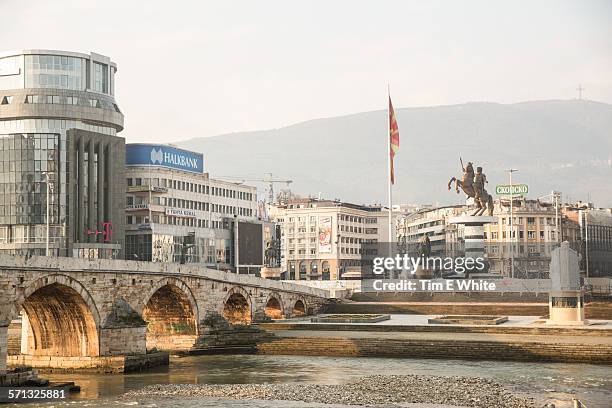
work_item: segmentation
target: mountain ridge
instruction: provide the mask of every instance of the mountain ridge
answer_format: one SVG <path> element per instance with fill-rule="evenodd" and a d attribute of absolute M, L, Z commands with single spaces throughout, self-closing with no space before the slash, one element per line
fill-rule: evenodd
<path fill-rule="evenodd" d="M 506 167 L 517 167 L 516 181 L 530 184 L 530 197 L 547 194 L 553 189 L 562 191 L 567 199 L 586 199 L 590 196 L 599 206 L 612 206 L 612 193 L 608 187 L 612 174 L 612 105 L 600 102 L 581 100 L 545 100 L 504 104 L 493 102 L 477 102 L 429 107 L 396 108 L 400 132 L 400 149 L 396 158 L 396 175 L 398 182 L 394 189 L 395 203 L 403 202 L 457 204 L 464 199 L 446 191 L 446 184 L 451 176 L 460 176 L 459 157 L 483 166 L 491 183 L 487 186 L 490 193 L 496 184 L 507 183 Z M 331 117 L 313 119 L 274 129 L 230 133 L 214 136 L 194 138 L 175 143 L 180 147 L 201 151 L 212 176 L 245 175 L 255 179 L 269 172 L 279 177 L 293 179 L 292 191 L 304 195 L 319 195 L 362 203 L 384 202 L 386 198 L 386 109 Z"/>

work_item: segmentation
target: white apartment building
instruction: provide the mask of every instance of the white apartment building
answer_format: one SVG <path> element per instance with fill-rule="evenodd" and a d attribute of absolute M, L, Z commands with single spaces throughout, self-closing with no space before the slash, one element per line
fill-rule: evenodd
<path fill-rule="evenodd" d="M 510 199 L 499 199 L 494 202 L 494 213 L 497 223 L 485 225 L 485 242 L 492 273 L 497 273 L 508 277 L 513 273 L 516 278 L 547 278 L 550 261 L 550 251 L 560 242 L 561 230 L 567 223 L 563 221 L 561 211 L 556 211 L 554 205 L 523 197 L 518 197 L 513 200 L 512 227 L 510 227 Z M 514 262 L 514 272 L 512 272 L 511 262 Z"/>
<path fill-rule="evenodd" d="M 279 224 L 281 231 L 281 262 L 282 278 L 292 280 L 320 280 L 361 279 L 362 244 L 384 242 L 388 241 L 388 213 L 379 206 L 365 206 L 330 200 L 320 200 L 311 198 L 289 200 L 285 203 L 271 206 L 270 211 L 271 220 Z"/>

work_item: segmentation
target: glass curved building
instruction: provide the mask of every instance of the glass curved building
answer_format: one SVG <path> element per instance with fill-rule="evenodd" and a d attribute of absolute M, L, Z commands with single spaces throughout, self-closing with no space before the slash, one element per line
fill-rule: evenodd
<path fill-rule="evenodd" d="M 48 246 L 50 255 L 99 258 L 121 257 L 124 235 L 125 179 L 124 173 L 125 140 L 117 135 L 123 128 L 124 118 L 114 98 L 116 64 L 104 55 L 50 50 L 24 50 L 0 53 L 0 253 L 44 255 Z M 47 209 L 49 213 L 49 238 L 47 241 Z"/>

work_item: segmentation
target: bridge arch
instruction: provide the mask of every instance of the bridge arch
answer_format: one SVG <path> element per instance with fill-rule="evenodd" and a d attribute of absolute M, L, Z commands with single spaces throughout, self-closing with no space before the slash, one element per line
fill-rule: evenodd
<path fill-rule="evenodd" d="M 268 317 L 275 320 L 281 319 L 284 317 L 283 304 L 280 294 L 274 292 L 270 293 L 266 300 L 264 308 L 264 314 Z"/>
<path fill-rule="evenodd" d="M 250 324 L 252 321 L 252 303 L 250 294 L 246 290 L 236 285 L 229 290 L 223 302 L 222 311 L 223 316 L 229 323 L 236 324 Z"/>
<path fill-rule="evenodd" d="M 160 349 L 181 350 L 190 349 L 196 341 L 198 330 L 199 312 L 197 302 L 190 288 L 182 280 L 175 278 L 165 278 L 156 282 L 146 297 L 142 310 L 142 318 L 147 321 L 146 344 L 147 349 L 155 348 Z"/>
<path fill-rule="evenodd" d="M 17 309 L 22 312 L 23 335 L 21 351 L 25 354 L 51 356 L 98 356 L 100 352 L 99 330 L 100 324 L 100 315 L 93 298 L 87 289 L 78 281 L 68 276 L 59 274 L 54 274 L 41 277 L 25 288 L 23 295 L 17 300 Z"/>
<path fill-rule="evenodd" d="M 307 311 L 308 311 L 306 302 L 304 298 L 300 297 L 299 297 L 293 304 L 291 313 L 292 317 L 299 317 L 307 315 Z"/>

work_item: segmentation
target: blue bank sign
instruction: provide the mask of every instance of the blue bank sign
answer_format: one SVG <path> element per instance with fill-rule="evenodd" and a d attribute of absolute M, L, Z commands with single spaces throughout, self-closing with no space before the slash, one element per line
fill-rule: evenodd
<path fill-rule="evenodd" d="M 142 144 L 126 144 L 126 165 L 142 165 L 161 166 L 186 171 L 197 173 L 204 173 L 203 155 L 202 154 L 164 145 Z"/>

